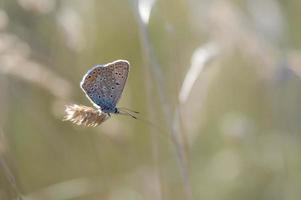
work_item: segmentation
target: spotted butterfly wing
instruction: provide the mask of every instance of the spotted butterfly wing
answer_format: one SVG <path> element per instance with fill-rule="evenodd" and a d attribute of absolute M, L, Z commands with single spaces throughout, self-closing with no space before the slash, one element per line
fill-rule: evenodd
<path fill-rule="evenodd" d="M 100 107 L 102 111 L 107 112 L 114 112 L 116 105 L 120 98 L 122 93 L 128 76 L 129 68 L 129 62 L 124 60 L 119 60 L 103 65 L 98 65 L 89 70 L 83 78 L 80 85 L 83 90 L 88 98 L 90 99 L 92 103 L 98 107 Z"/>

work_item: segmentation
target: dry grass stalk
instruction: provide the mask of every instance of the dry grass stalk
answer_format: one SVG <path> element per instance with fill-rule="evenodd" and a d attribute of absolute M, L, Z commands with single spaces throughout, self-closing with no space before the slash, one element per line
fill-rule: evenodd
<path fill-rule="evenodd" d="M 67 105 L 65 109 L 65 115 L 63 121 L 70 121 L 75 124 L 90 127 L 95 127 L 99 125 L 105 121 L 110 117 L 107 113 L 101 112 L 101 110 L 97 110 L 93 108 L 82 105 L 72 104 L 71 105 Z"/>

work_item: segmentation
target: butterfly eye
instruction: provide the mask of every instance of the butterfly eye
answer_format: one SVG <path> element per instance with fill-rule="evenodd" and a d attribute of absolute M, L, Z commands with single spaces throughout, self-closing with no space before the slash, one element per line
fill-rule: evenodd
<path fill-rule="evenodd" d="M 120 83 L 118 82 L 116 82 L 116 85 L 120 85 Z"/>
<path fill-rule="evenodd" d="M 91 78 L 91 75 L 89 75 L 88 78 Z"/>
<path fill-rule="evenodd" d="M 111 87 L 111 89 L 116 89 L 113 87 Z"/>
<path fill-rule="evenodd" d="M 114 95 L 110 95 L 111 99 L 113 96 Z"/>

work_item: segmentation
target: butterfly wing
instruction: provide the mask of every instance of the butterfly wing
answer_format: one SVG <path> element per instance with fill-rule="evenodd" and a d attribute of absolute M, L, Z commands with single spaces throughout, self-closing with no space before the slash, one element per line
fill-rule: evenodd
<path fill-rule="evenodd" d="M 129 62 L 122 60 L 117 60 L 117 61 L 103 65 L 97 65 L 87 72 L 82 81 L 80 85 L 86 95 L 96 107 L 100 107 L 103 111 L 108 112 L 114 112 L 117 103 L 120 98 L 128 75 L 129 67 Z"/>
<path fill-rule="evenodd" d="M 113 70 L 113 76 L 114 82 L 111 88 L 112 90 L 113 97 L 112 98 L 112 102 L 115 106 L 117 104 L 122 94 L 128 76 L 129 68 L 129 62 L 122 60 L 118 60 L 110 64 L 108 64 Z"/>

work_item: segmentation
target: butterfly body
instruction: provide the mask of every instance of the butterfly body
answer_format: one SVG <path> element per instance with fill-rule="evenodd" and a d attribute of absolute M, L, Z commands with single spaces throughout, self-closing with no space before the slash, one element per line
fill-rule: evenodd
<path fill-rule="evenodd" d="M 124 60 L 118 60 L 111 63 L 106 64 L 102 65 L 96 65 L 85 74 L 80 84 L 80 86 L 85 93 L 89 100 L 99 109 L 103 112 L 110 114 L 111 113 L 120 113 L 116 105 L 120 98 L 124 88 L 128 75 L 130 65 L 128 61 Z"/>

